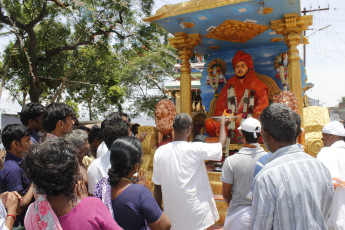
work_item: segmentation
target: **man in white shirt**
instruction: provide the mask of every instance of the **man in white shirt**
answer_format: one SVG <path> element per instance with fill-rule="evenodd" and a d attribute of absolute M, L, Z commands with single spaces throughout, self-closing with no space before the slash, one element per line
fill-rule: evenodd
<path fill-rule="evenodd" d="M 160 207 L 163 195 L 164 210 L 171 221 L 172 225 L 172 230 L 201 230 L 206 229 L 215 223 L 219 218 L 213 195 L 208 178 L 204 160 L 211 160 L 219 161 L 222 157 L 222 148 L 225 148 L 226 139 L 225 124 L 229 122 L 224 116 L 222 119 L 219 141 L 221 143 L 214 143 L 210 144 L 197 142 L 193 143 L 187 141 L 192 132 L 193 128 L 192 118 L 187 113 L 181 113 L 176 115 L 173 123 L 174 133 L 175 134 L 174 141 L 158 148 L 154 157 L 153 173 L 152 180 L 155 184 L 154 195 Z"/>
<path fill-rule="evenodd" d="M 130 124 L 130 120 L 129 116 L 125 113 L 120 113 L 114 112 L 109 115 L 108 116 L 103 122 L 102 120 L 101 126 L 102 132 L 104 132 L 105 124 L 106 121 L 112 118 L 117 118 L 120 116 L 125 123 L 126 123 L 128 131 L 129 134 L 127 135 L 131 136 Z M 97 151 L 97 158 L 100 158 L 106 155 L 108 151 L 108 148 L 105 142 L 104 141 L 98 146 Z"/>
<path fill-rule="evenodd" d="M 128 136 L 128 126 L 119 115 L 114 113 L 113 115 L 108 117 L 104 122 L 104 127 L 103 131 L 104 137 L 104 142 L 109 150 L 112 144 L 118 137 Z M 89 194 L 94 194 L 94 189 L 97 183 L 104 177 L 108 175 L 108 171 L 111 165 L 110 162 L 110 151 L 108 150 L 105 155 L 93 161 L 88 168 L 87 172 L 88 176 L 88 190 Z"/>
<path fill-rule="evenodd" d="M 344 127 L 339 121 L 332 121 L 325 125 L 322 131 L 322 138 L 325 147 L 321 149 L 321 150 L 317 156 L 317 159 L 321 161 L 330 171 L 334 186 L 335 190 L 331 206 L 331 211 L 330 216 L 327 222 L 328 229 L 332 230 L 336 230 L 345 229 L 345 163 L 345 141 L 344 143 L 345 131 Z"/>
<path fill-rule="evenodd" d="M 257 143 L 261 135 L 261 124 L 257 119 L 251 118 L 246 118 L 238 129 L 241 133 L 241 138 L 243 142 L 243 145 L 239 152 L 227 158 L 226 159 L 223 166 L 221 179 L 222 183 L 222 191 L 223 197 L 229 207 L 227 211 L 227 214 L 224 225 L 223 230 L 228 230 L 232 229 L 241 230 L 249 230 L 250 224 L 250 218 L 252 199 L 252 193 L 251 188 L 254 177 L 254 170 L 257 160 L 262 156 L 266 155 L 268 153 Z"/>
<path fill-rule="evenodd" d="M 129 117 L 126 113 L 117 113 L 115 112 L 111 114 L 108 117 L 120 115 L 122 119 L 126 124 L 127 125 L 128 133 L 129 136 L 133 136 L 131 129 L 130 121 L 131 121 Z M 97 158 L 100 158 L 106 155 L 108 151 L 108 148 L 104 141 L 98 146 L 97 151 Z M 143 132 L 139 134 L 134 135 L 142 142 L 143 141 L 147 134 L 147 132 Z M 103 130 L 104 128 L 104 120 L 101 124 L 101 129 Z"/>
<path fill-rule="evenodd" d="M 104 141 L 98 146 L 97 151 L 97 159 L 102 157 L 105 156 L 108 151 L 108 149 Z"/>

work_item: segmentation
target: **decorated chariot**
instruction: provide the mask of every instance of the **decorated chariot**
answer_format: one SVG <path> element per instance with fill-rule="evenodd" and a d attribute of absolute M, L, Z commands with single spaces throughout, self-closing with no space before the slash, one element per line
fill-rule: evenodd
<path fill-rule="evenodd" d="M 301 116 L 305 132 L 300 140 L 308 154 L 315 156 L 323 146 L 321 139 L 322 126 L 329 122 L 328 108 L 314 107 L 308 107 L 305 93 L 308 89 L 306 73 L 297 48 L 301 44 L 308 44 L 307 38 L 303 36 L 303 32 L 313 23 L 312 16 L 306 15 L 301 17 L 300 0 L 191 0 L 186 2 L 173 5 L 166 5 L 159 9 L 154 16 L 144 19 L 144 21 L 155 23 L 174 35 L 169 40 L 170 44 L 178 50 L 178 55 L 181 60 L 180 75 L 180 85 L 177 112 L 184 112 L 190 114 L 194 117 L 202 113 L 208 135 L 207 141 L 212 142 L 217 141 L 217 122 L 214 118 L 221 115 L 224 111 L 235 116 L 234 123 L 229 126 L 228 150 L 235 150 L 240 148 L 241 144 L 236 135 L 236 128 L 243 119 L 249 117 L 258 117 L 263 108 L 270 103 L 278 102 L 287 104 Z M 190 58 L 194 55 L 208 55 L 200 81 L 201 98 L 206 112 L 193 113 L 192 105 L 191 72 Z M 145 166 L 149 176 L 152 171 L 152 161 L 158 136 L 162 140 L 162 132 L 152 127 L 141 127 L 141 132 L 148 131 L 149 135 L 143 143 Z M 209 176 L 214 194 L 221 194 L 220 172 L 210 172 Z M 223 224 L 226 209 L 226 204 L 220 200 L 217 204 L 221 218 L 218 223 Z M 244 77 L 237 79 L 241 72 L 239 68 L 243 61 L 246 66 Z M 237 89 L 243 87 L 242 91 Z"/>

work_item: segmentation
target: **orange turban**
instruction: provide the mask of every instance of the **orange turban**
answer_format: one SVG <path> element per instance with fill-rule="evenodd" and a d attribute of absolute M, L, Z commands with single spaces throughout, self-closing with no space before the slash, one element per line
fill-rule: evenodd
<path fill-rule="evenodd" d="M 235 55 L 232 60 L 232 63 L 234 70 L 236 65 L 239 61 L 244 61 L 249 69 L 252 70 L 254 66 L 253 61 L 250 55 L 246 53 L 243 51 L 237 51 Z"/>

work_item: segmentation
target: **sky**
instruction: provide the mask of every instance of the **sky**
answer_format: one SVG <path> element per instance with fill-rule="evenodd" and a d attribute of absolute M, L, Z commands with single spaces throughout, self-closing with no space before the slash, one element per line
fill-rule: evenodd
<path fill-rule="evenodd" d="M 329 10 L 310 13 L 307 14 L 313 14 L 313 25 L 309 27 L 306 33 L 310 43 L 307 47 L 306 56 L 306 67 L 308 82 L 313 83 L 315 87 L 307 92 L 307 96 L 319 100 L 321 105 L 327 107 L 337 107 L 341 97 L 345 95 L 345 17 L 343 16 L 345 13 L 345 0 L 301 0 L 301 9 L 306 8 L 307 10 L 329 8 Z M 186 1 L 184 0 L 156 0 L 153 15 L 161 6 L 168 4 L 174 4 Z M 301 57 L 303 57 L 303 47 L 301 44 L 299 47 Z"/>

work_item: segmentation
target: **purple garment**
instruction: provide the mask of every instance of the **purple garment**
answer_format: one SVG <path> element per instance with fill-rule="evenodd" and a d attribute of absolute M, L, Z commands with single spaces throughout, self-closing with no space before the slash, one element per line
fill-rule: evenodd
<path fill-rule="evenodd" d="M 94 191 L 93 196 L 98 198 L 102 200 L 102 201 L 110 211 L 112 216 L 114 216 L 111 200 L 111 188 L 108 175 L 107 177 L 102 178 L 96 185 Z"/>
<path fill-rule="evenodd" d="M 30 137 L 32 144 L 35 144 L 41 142 L 41 135 L 37 132 L 32 130 L 30 136 Z"/>
<path fill-rule="evenodd" d="M 81 229 L 86 230 L 96 230 L 100 229 L 111 230 L 122 230 L 115 221 L 107 208 L 102 202 L 102 201 L 96 198 L 92 197 L 86 197 L 75 207 L 67 214 L 63 216 L 58 218 L 62 228 L 65 230 L 77 230 Z"/>
<path fill-rule="evenodd" d="M 22 192 L 20 193 L 24 196 L 25 195 L 29 188 L 31 183 L 23 169 L 21 167 L 22 159 L 17 157 L 9 152 L 6 153 L 6 158 L 4 163 L 4 167 L 0 172 L 0 194 L 7 191 L 11 191 L 9 192 L 15 191 Z M 14 227 L 18 227 L 20 223 L 23 227 L 24 225 L 24 219 L 26 211 L 26 209 L 23 213 L 17 216 L 17 219 L 14 224 Z"/>
<path fill-rule="evenodd" d="M 22 159 L 17 157 L 9 152 L 7 152 L 3 170 L 0 171 L 0 194 L 7 191 L 21 191 L 23 196 L 24 195 L 25 195 L 30 186 L 30 181 L 27 176 L 23 169 L 21 167 Z"/>
<path fill-rule="evenodd" d="M 151 193 L 145 186 L 138 184 L 131 184 L 119 195 L 112 201 L 112 205 L 116 222 L 123 228 L 127 230 L 144 230 L 149 229 L 146 223 L 153 223 L 157 221 L 162 215 L 162 211 L 156 202 Z"/>

